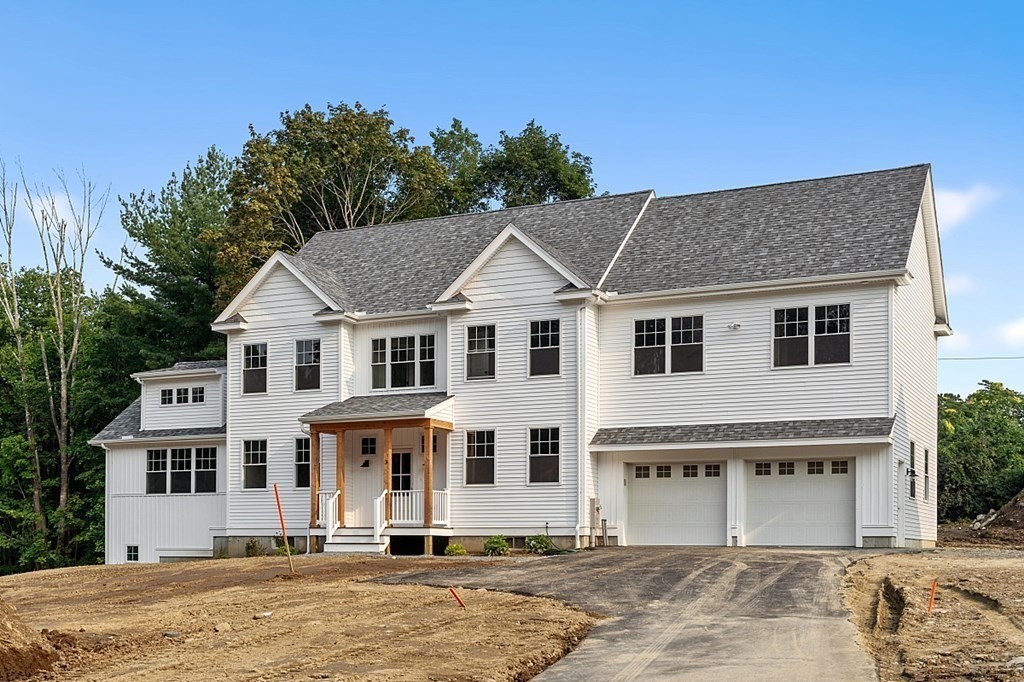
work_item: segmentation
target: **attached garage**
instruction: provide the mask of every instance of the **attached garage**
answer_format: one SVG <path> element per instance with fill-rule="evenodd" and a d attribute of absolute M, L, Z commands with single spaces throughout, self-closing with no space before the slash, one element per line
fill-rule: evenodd
<path fill-rule="evenodd" d="M 855 458 L 838 459 L 750 461 L 745 463 L 745 501 L 744 530 L 746 545 L 796 546 L 852 546 L 856 545 Z"/>
<path fill-rule="evenodd" d="M 725 545 L 727 529 L 726 498 L 726 466 L 724 462 L 665 462 L 646 464 L 633 464 L 628 467 L 626 490 L 628 505 L 628 542 L 632 545 Z"/>

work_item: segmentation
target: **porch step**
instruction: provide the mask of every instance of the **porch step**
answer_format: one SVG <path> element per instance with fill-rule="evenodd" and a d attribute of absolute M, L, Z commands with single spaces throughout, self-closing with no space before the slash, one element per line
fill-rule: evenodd
<path fill-rule="evenodd" d="M 374 541 L 372 528 L 346 528 L 338 529 L 324 545 L 324 553 L 369 553 L 380 554 L 385 552 L 390 543 L 390 539 L 382 536 L 379 541 Z"/>
<path fill-rule="evenodd" d="M 373 529 L 370 527 L 340 527 L 335 531 L 334 536 L 373 536 Z"/>

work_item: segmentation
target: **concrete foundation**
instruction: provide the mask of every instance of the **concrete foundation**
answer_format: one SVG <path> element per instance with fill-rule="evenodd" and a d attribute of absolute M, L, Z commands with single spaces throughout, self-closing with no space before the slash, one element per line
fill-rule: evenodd
<path fill-rule="evenodd" d="M 262 555 L 276 555 L 278 545 L 275 536 L 220 536 L 213 538 L 213 557 L 218 558 L 236 558 L 245 557 L 250 553 L 247 549 L 252 541 L 254 548 L 262 552 Z M 307 536 L 289 536 L 289 543 L 293 554 L 304 554 L 307 550 Z"/>
<path fill-rule="evenodd" d="M 890 548 L 895 547 L 895 538 L 887 536 L 864 536 L 862 539 L 862 544 L 863 548 L 873 549 Z"/>

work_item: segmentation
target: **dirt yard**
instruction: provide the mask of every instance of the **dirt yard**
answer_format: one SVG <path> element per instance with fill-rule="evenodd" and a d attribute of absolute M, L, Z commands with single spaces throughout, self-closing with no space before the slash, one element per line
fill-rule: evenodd
<path fill-rule="evenodd" d="M 925 552 L 889 554 L 859 561 L 850 567 L 845 583 L 844 598 L 860 630 L 861 644 L 878 659 L 881 682 L 900 680 L 1024 680 L 1024 552 L 998 548 L 951 548 Z M 938 587 L 932 613 L 927 613 L 931 584 L 937 578 Z"/>
<path fill-rule="evenodd" d="M 318 556 L 297 558 L 298 576 L 289 576 L 284 558 L 259 558 L 170 564 L 62 569 L 0 578 L 0 598 L 15 606 L 24 624 L 41 631 L 58 652 L 53 671 L 36 679 L 127 680 L 290 680 L 313 679 L 356 680 L 522 680 L 530 678 L 576 645 L 595 623 L 591 616 L 553 601 L 482 590 L 460 592 L 467 606 L 463 611 L 445 589 L 377 584 L 365 580 L 392 572 L 453 567 L 481 559 L 415 558 L 337 558 Z"/>

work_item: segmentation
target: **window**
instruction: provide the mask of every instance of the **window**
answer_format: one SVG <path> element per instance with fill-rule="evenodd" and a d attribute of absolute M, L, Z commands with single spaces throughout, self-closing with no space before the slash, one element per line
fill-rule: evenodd
<path fill-rule="evenodd" d="M 640 479 L 650 479 L 650 465 L 637 465 L 635 468 L 635 478 Z"/>
<path fill-rule="evenodd" d="M 530 321 L 529 376 L 543 376 L 558 375 L 560 371 L 560 324 L 559 320 Z"/>
<path fill-rule="evenodd" d="M 245 440 L 243 444 L 243 489 L 261 489 L 267 487 L 267 440 Z"/>
<path fill-rule="evenodd" d="M 665 370 L 665 319 L 650 319 L 648 320 L 636 320 L 634 324 L 634 375 L 664 374 Z"/>
<path fill-rule="evenodd" d="M 530 440 L 529 461 L 529 483 L 557 483 L 560 479 L 560 468 L 559 464 L 560 448 L 560 428 L 530 428 L 529 433 Z"/>
<path fill-rule="evenodd" d="M 778 465 L 778 475 L 782 476 L 785 475 L 795 475 L 795 462 L 780 462 Z"/>
<path fill-rule="evenodd" d="M 671 318 L 671 373 L 703 372 L 703 316 L 687 316 Z"/>
<path fill-rule="evenodd" d="M 432 437 L 432 452 L 436 454 L 438 451 L 438 436 L 435 432 Z M 425 438 L 421 435 L 421 452 L 425 452 Z"/>
<path fill-rule="evenodd" d="M 705 464 L 705 477 L 721 477 L 721 464 Z"/>
<path fill-rule="evenodd" d="M 266 393 L 267 389 L 267 343 L 247 344 L 243 346 L 243 393 Z"/>
<path fill-rule="evenodd" d="M 391 490 L 396 491 L 408 491 L 412 490 L 412 477 L 411 456 L 411 452 L 394 452 L 392 460 L 391 485 Z"/>
<path fill-rule="evenodd" d="M 779 367 L 807 365 L 809 356 L 808 349 L 808 307 L 777 309 L 774 313 L 774 331 L 773 366 Z"/>
<path fill-rule="evenodd" d="M 186 386 L 186 388 L 176 388 L 176 404 L 187 404 L 189 401 L 189 390 Z"/>
<path fill-rule="evenodd" d="M 816 365 L 823 364 L 841 364 L 850 362 L 850 304 L 845 304 L 833 305 L 815 306 L 815 313 L 814 361 Z"/>
<path fill-rule="evenodd" d="M 495 484 L 495 469 L 494 465 L 495 449 L 495 431 L 472 431 L 467 433 L 466 472 L 466 485 Z"/>
<path fill-rule="evenodd" d="M 170 493 L 192 493 L 192 452 L 190 448 L 170 449 L 170 462 L 171 466 L 170 481 Z"/>
<path fill-rule="evenodd" d="M 147 450 L 147 457 L 146 494 L 167 494 L 167 450 L 162 449 L 160 450 Z"/>
<path fill-rule="evenodd" d="M 419 350 L 419 386 L 434 386 L 436 382 L 435 375 L 435 356 L 436 352 L 435 339 L 434 334 L 422 335 L 419 338 L 420 343 Z"/>
<path fill-rule="evenodd" d="M 930 459 L 929 452 L 926 448 L 924 456 L 924 499 L 927 501 L 930 497 L 930 480 L 929 461 Z"/>
<path fill-rule="evenodd" d="M 173 389 L 161 389 L 160 394 L 160 405 L 169 405 L 173 404 L 173 400 L 174 396 Z"/>
<path fill-rule="evenodd" d="M 310 438 L 295 438 L 295 488 L 310 488 Z"/>
<path fill-rule="evenodd" d="M 831 474 L 848 474 L 848 460 L 837 460 L 831 462 Z"/>
<path fill-rule="evenodd" d="M 917 474 L 916 469 L 916 449 L 915 442 L 911 441 L 910 446 L 910 457 L 908 477 L 909 479 L 909 494 L 910 498 L 916 498 L 916 478 Z"/>
<path fill-rule="evenodd" d="M 824 461 L 808 461 L 807 464 L 807 471 L 808 475 L 824 475 Z"/>
<path fill-rule="evenodd" d="M 672 478 L 672 465 L 656 465 L 656 478 Z"/>
<path fill-rule="evenodd" d="M 126 562 L 139 562 L 139 546 L 135 545 L 126 545 Z"/>
<path fill-rule="evenodd" d="M 755 476 L 771 476 L 771 463 L 767 462 L 759 462 L 755 464 Z"/>
<path fill-rule="evenodd" d="M 698 465 L 694 464 L 687 464 L 682 466 L 682 478 L 697 478 L 699 469 Z"/>
<path fill-rule="evenodd" d="M 214 493 L 217 489 L 217 449 L 214 447 L 203 447 L 195 449 L 195 493 Z"/>
<path fill-rule="evenodd" d="M 405 388 L 415 386 L 415 340 L 416 336 L 404 336 L 402 337 L 391 337 L 390 342 L 391 380 L 391 388 Z"/>
<path fill-rule="evenodd" d="M 192 403 L 205 403 L 205 387 L 201 386 L 192 387 L 191 392 L 191 399 Z"/>
<path fill-rule="evenodd" d="M 295 390 L 318 390 L 321 385 L 321 370 L 320 339 L 296 340 L 295 357 Z"/>
<path fill-rule="evenodd" d="M 495 342 L 496 338 L 494 325 L 468 326 L 467 335 L 466 380 L 495 378 Z"/>
<path fill-rule="evenodd" d="M 377 389 L 386 388 L 387 372 L 387 360 L 386 339 L 372 339 L 371 356 L 371 364 L 372 388 Z"/>
<path fill-rule="evenodd" d="M 376 437 L 363 437 L 361 440 L 361 454 L 365 456 L 371 456 L 376 454 Z"/>

